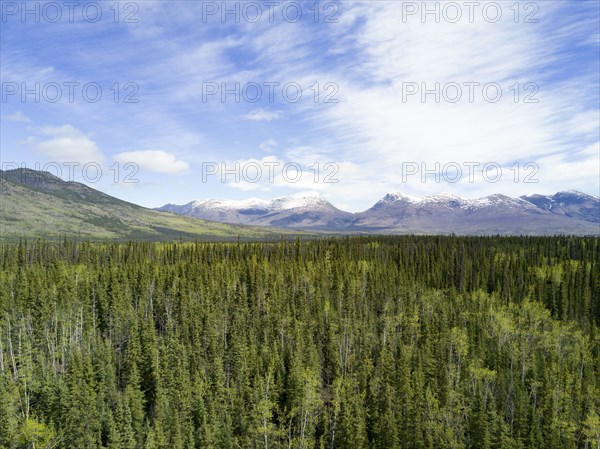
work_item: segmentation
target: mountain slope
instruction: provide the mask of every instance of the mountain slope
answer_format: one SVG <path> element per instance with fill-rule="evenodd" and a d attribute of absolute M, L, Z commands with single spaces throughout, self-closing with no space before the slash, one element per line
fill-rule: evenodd
<path fill-rule="evenodd" d="M 600 202 L 598 198 L 575 191 L 559 192 L 551 196 L 538 195 L 522 196 L 521 198 L 533 204 L 542 209 L 547 210 L 555 214 L 576 218 L 586 221 L 596 223 L 600 222 Z"/>
<path fill-rule="evenodd" d="M 455 196 L 444 194 L 416 200 L 397 194 L 392 194 L 385 197 L 373 207 L 357 215 L 353 227 L 358 229 L 367 228 L 373 231 L 435 233 L 482 234 L 600 234 L 600 224 L 584 220 L 576 216 L 570 217 L 550 211 L 522 198 L 513 198 L 498 194 L 472 200 L 466 200 Z"/>
<path fill-rule="evenodd" d="M 418 199 L 411 198 L 400 193 L 392 193 L 387 195 L 366 211 L 354 214 L 337 209 L 321 197 L 281 198 L 270 201 L 254 199 L 243 201 L 213 200 L 195 201 L 182 206 L 168 204 L 158 209 L 215 221 L 335 232 L 401 234 L 502 234 L 506 235 L 521 234 L 541 235 L 556 234 L 600 235 L 600 199 L 580 192 L 560 192 L 552 196 L 533 195 L 528 197 L 514 198 L 499 194 L 471 200 L 463 199 L 451 194 L 441 194 Z"/>
<path fill-rule="evenodd" d="M 160 211 L 148 209 L 110 196 L 80 183 L 64 181 L 48 173 L 25 169 L 0 171 L 0 241 L 9 241 L 24 237 L 39 237 L 56 238 L 64 235 L 92 239 L 138 239 L 151 240 L 186 239 L 277 238 L 282 234 L 294 234 L 299 231 L 344 233 L 417 234 L 577 234 L 600 235 L 600 198 L 573 191 L 561 192 L 551 196 L 535 195 L 512 198 L 502 195 L 494 195 L 474 200 L 467 200 L 447 194 L 415 199 L 399 194 L 388 194 L 368 210 L 355 214 L 339 210 L 322 197 L 280 198 L 269 201 L 254 199 L 243 201 L 214 200 L 194 201 L 182 206 L 167 204 Z"/>
<path fill-rule="evenodd" d="M 281 235 L 281 230 L 247 227 L 205 221 L 153 210 L 123 201 L 79 183 L 67 182 L 48 173 L 25 169 L 0 171 L 0 240 L 6 241 L 15 240 L 21 237 L 40 237 L 55 238 L 65 235 L 93 239 L 142 239 L 146 240 L 193 239 L 262 238 L 275 238 Z"/>

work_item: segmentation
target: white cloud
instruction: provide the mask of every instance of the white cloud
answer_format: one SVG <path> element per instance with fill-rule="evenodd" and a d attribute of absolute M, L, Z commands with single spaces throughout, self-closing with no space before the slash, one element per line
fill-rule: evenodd
<path fill-rule="evenodd" d="M 271 152 L 277 144 L 276 140 L 272 138 L 262 142 L 259 144 L 259 148 L 263 151 L 267 152 Z"/>
<path fill-rule="evenodd" d="M 96 143 L 87 135 L 70 124 L 58 126 L 59 127 L 47 126 L 40 129 L 41 134 L 50 138 L 36 143 L 35 144 L 35 150 L 44 155 L 53 162 L 78 162 L 84 164 L 90 162 L 103 163 L 104 157 Z"/>
<path fill-rule="evenodd" d="M 123 164 L 128 163 L 135 163 L 142 169 L 155 172 L 176 175 L 184 174 L 189 170 L 189 166 L 188 162 L 182 160 L 178 160 L 174 154 L 169 152 L 157 150 L 145 150 L 141 151 L 122 152 L 115 155 L 113 159 L 118 162 Z"/>
<path fill-rule="evenodd" d="M 28 117 L 24 115 L 21 111 L 18 111 L 12 114 L 2 116 L 2 119 L 9 121 L 25 123 L 32 123 L 32 120 Z"/>
<path fill-rule="evenodd" d="M 541 7 L 538 26 L 526 26 L 507 15 L 500 23 L 492 24 L 480 20 L 475 23 L 422 23 L 418 20 L 407 23 L 402 22 L 398 4 L 377 2 L 374 6 L 368 3 L 358 5 L 365 24 L 355 33 L 353 66 L 340 66 L 327 75 L 322 74 L 317 78 L 337 80 L 340 103 L 316 107 L 306 113 L 315 122 L 313 147 L 326 149 L 339 161 L 350 161 L 361 165 L 361 175 L 342 176 L 340 186 L 331 186 L 331 191 L 340 200 L 350 197 L 355 207 L 373 202 L 373 192 L 402 191 L 418 196 L 449 190 L 470 197 L 499 192 L 520 195 L 533 186 L 513 182 L 508 170 L 500 183 L 494 184 L 480 180 L 474 183 L 440 184 L 429 179 L 424 183 L 419 175 L 406 182 L 401 181 L 402 162 L 426 163 L 428 168 L 436 163 L 495 162 L 507 168 L 516 161 L 537 163 L 540 167 L 538 189 L 548 191 L 575 188 L 587 191 L 598 187 L 598 147 L 588 161 L 572 161 L 598 132 L 598 110 L 590 101 L 590 89 L 598 83 L 583 72 L 561 82 L 565 75 L 557 64 L 564 41 L 557 39 L 556 34 L 567 40 L 573 39 L 578 29 L 557 27 L 554 6 Z M 444 100 L 436 102 L 431 94 L 423 104 L 419 95 L 402 102 L 402 82 L 426 83 L 429 89 L 436 83 L 499 83 L 504 97 L 497 103 L 486 102 L 479 86 L 474 103 L 468 101 L 467 88 L 463 88 L 463 100 L 455 104 Z M 527 81 L 539 85 L 538 103 L 524 103 L 524 85 Z M 521 83 L 520 101 L 515 103 L 512 88 L 515 82 Z M 293 67 L 293 53 L 285 63 Z M 308 154 L 303 150 L 297 158 Z"/>
<path fill-rule="evenodd" d="M 385 193 L 398 190 L 416 197 L 448 190 L 469 198 L 498 192 L 515 195 L 537 191 L 544 193 L 572 188 L 594 193 L 598 188 L 599 161 L 598 155 L 597 58 L 593 58 L 599 39 L 596 8 L 561 2 L 539 2 L 538 23 L 523 23 L 527 10 L 521 5 L 521 20 L 515 24 L 511 3 L 502 4 L 503 18 L 496 24 L 482 20 L 482 5 L 477 6 L 476 21 L 470 24 L 465 5 L 460 23 L 421 21 L 418 15 L 403 23 L 402 2 L 341 2 L 335 18 L 339 23 L 317 24 L 307 14 L 299 23 L 282 22 L 279 8 L 275 24 L 264 18 L 258 24 L 213 21 L 198 28 L 196 19 L 203 5 L 154 2 L 140 9 L 140 18 L 149 28 L 132 27 L 121 57 L 107 61 L 99 56 L 113 41 L 68 53 L 79 63 L 66 66 L 50 52 L 37 52 L 35 58 L 26 46 L 1 55 L 3 78 L 30 82 L 107 79 L 136 80 L 143 105 L 116 105 L 111 102 L 43 105 L 56 123 L 70 123 L 88 132 L 94 123 L 94 137 L 105 148 L 130 148 L 128 142 L 135 141 L 135 148 L 172 148 L 173 136 L 177 136 L 177 154 L 198 169 L 205 160 L 222 160 L 272 155 L 283 164 L 291 160 L 307 168 L 315 163 L 338 162 L 340 183 L 314 186 L 310 169 L 297 183 L 286 182 L 279 174 L 275 182 L 247 183 L 214 182 L 216 190 L 230 191 L 272 189 L 274 197 L 302 189 L 326 191 L 334 203 L 355 210 L 370 206 Z M 402 163 L 469 162 L 497 162 L 508 169 L 515 161 L 539 163 L 538 184 L 513 183 L 507 175 L 506 182 L 441 184 L 415 176 L 408 182 L 402 180 Z M 495 104 L 482 101 L 480 92 L 474 103 L 423 102 L 415 95 L 405 104 L 401 94 L 403 82 L 431 83 L 498 82 L 503 88 L 503 100 Z M 304 95 L 299 103 L 283 103 L 280 87 L 275 88 L 275 104 L 223 102 L 219 92 L 201 99 L 203 84 L 209 81 L 232 88 L 233 83 L 261 82 L 300 83 Z M 79 159 L 98 150 L 91 136 L 61 126 L 61 133 L 31 139 L 42 153 L 63 155 L 60 159 Z M 181 173 L 188 169 L 187 163 L 168 153 L 135 152 L 138 164 L 156 172 Z M 513 103 L 510 87 L 515 83 L 535 82 L 539 85 L 538 104 Z M 323 87 L 328 81 L 338 85 L 337 104 L 322 102 L 330 92 Z M 17 113 L 1 118 L 17 130 L 15 139 L 23 140 L 16 123 L 27 118 Z M 171 183 L 167 191 L 175 197 L 191 189 Z M 314 101 L 314 83 L 319 83 L 319 102 Z M 259 142 L 249 154 L 246 142 Z"/>
<path fill-rule="evenodd" d="M 226 185 L 231 188 L 246 192 L 247 191 L 260 191 L 267 192 L 271 190 L 267 187 L 261 186 L 261 185 L 244 181 L 238 182 L 230 182 Z"/>
<path fill-rule="evenodd" d="M 320 159 L 292 158 L 282 159 L 276 156 L 266 156 L 260 159 L 252 158 L 235 160 L 223 162 L 219 165 L 215 174 L 210 177 L 212 181 L 221 183 L 229 188 L 241 191 L 251 191 L 276 192 L 275 196 L 301 191 L 322 192 L 329 192 L 339 188 L 342 183 L 354 177 L 365 183 L 361 188 L 363 192 L 368 191 L 372 184 L 364 180 L 362 167 L 349 162 L 337 163 L 327 162 L 327 159 Z M 335 190 L 342 194 L 342 190 Z"/>
<path fill-rule="evenodd" d="M 540 158 L 538 162 L 540 183 L 538 189 L 543 193 L 553 193 L 553 190 L 557 190 L 554 185 L 570 186 L 567 188 L 579 190 L 598 195 L 600 190 L 598 186 L 598 175 L 600 172 L 600 142 L 597 142 L 579 151 L 571 153 L 561 153 L 547 156 Z M 595 191 L 590 191 L 590 186 L 596 186 Z"/>
<path fill-rule="evenodd" d="M 282 111 L 270 111 L 260 108 L 252 110 L 250 113 L 241 116 L 243 120 L 262 121 L 270 121 L 279 119 L 283 117 Z"/>

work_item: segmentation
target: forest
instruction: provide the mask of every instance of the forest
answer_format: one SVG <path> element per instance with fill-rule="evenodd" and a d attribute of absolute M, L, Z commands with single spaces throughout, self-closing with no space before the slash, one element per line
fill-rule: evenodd
<path fill-rule="evenodd" d="M 400 237 L 349 237 L 261 242 L 93 243 L 89 242 L 32 240 L 0 245 L 0 448 L 123 449 L 440 449 L 600 449 L 600 239 L 591 237 L 506 237 L 404 236 Z"/>

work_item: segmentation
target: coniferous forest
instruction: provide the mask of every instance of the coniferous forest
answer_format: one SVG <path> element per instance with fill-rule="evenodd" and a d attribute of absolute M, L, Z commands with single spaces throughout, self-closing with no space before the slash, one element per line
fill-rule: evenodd
<path fill-rule="evenodd" d="M 600 448 L 600 239 L 580 237 L 362 237 L 265 243 L 105 243 L 28 241 L 0 246 L 0 448 L 106 448 L 115 449 L 175 448 L 438 449 Z"/>

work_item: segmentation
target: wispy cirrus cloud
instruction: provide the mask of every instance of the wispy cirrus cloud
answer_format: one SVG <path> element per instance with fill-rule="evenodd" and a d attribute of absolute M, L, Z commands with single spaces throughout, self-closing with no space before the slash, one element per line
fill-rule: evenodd
<path fill-rule="evenodd" d="M 179 162 L 188 162 L 187 174 L 195 175 L 204 161 L 260 160 L 266 153 L 282 161 L 297 160 L 304 168 L 325 160 L 339 164 L 338 183 L 314 188 L 327 193 L 332 201 L 354 210 L 368 206 L 388 191 L 402 191 L 417 196 L 449 190 L 466 198 L 498 192 L 517 195 L 535 190 L 547 193 L 571 187 L 597 194 L 599 185 L 593 150 L 598 147 L 598 11 L 593 2 L 535 2 L 537 22 L 525 23 L 532 2 L 504 5 L 501 21 L 485 21 L 480 6 L 471 22 L 466 11 L 457 23 L 418 16 L 402 17 L 403 2 L 338 2 L 334 21 L 314 20 L 312 8 L 296 23 L 282 20 L 281 6 L 275 6 L 273 22 L 266 13 L 256 24 L 216 14 L 199 26 L 203 4 L 176 1 L 139 3 L 139 25 L 114 24 L 109 21 L 95 24 L 8 24 L 2 31 L 2 77 L 30 81 L 97 81 L 105 88 L 105 100 L 111 100 L 113 82 L 135 81 L 139 87 L 139 104 L 131 105 L 106 101 L 96 103 L 21 104 L 15 95 L 7 106 L 6 115 L 21 113 L 28 118 L 49 117 L 45 123 L 69 123 L 113 158 L 125 148 L 166 149 L 175 159 L 161 159 L 172 173 L 186 174 Z M 404 162 L 427 163 L 428 167 L 451 162 L 498 162 L 509 173 L 513 163 L 535 162 L 539 165 L 538 184 L 515 183 L 509 176 L 498 183 L 478 182 L 437 183 L 414 176 L 405 182 L 401 170 Z M 182 189 L 172 182 L 163 190 L 169 202 L 198 191 L 215 197 L 231 191 L 229 183 L 213 182 L 208 189 L 193 175 Z M 437 83 L 463 85 L 462 99 L 455 104 L 430 93 L 423 102 L 421 92 L 403 99 L 407 83 L 430 90 Z M 263 98 L 254 104 L 243 97 L 245 82 L 263 85 Z M 481 90 L 486 83 L 497 83 L 502 89 L 502 98 L 495 103 L 484 100 Z M 281 87 L 294 82 L 302 88 L 302 100 L 293 103 L 282 97 Z M 4 119 L 3 138 L 18 143 L 23 126 Z M 207 82 L 229 91 L 240 83 L 243 95 L 218 92 L 206 99 L 202 94 Z M 299 189 L 284 180 L 263 187 L 280 196 Z M 525 83 L 535 83 L 537 103 L 525 103 Z M 479 83 L 474 101 L 468 101 L 468 90 L 462 83 Z M 336 86 L 335 102 L 324 102 L 332 92 L 324 90 L 327 82 Z M 445 7 L 442 2 L 416 2 L 419 8 Z M 276 83 L 273 102 L 264 82 Z M 69 30 L 76 32 L 77 39 L 66 39 Z M 119 55 L 105 56 L 117 45 Z M 515 22 L 515 7 L 521 14 Z M 40 136 L 47 141 L 56 137 Z"/>

